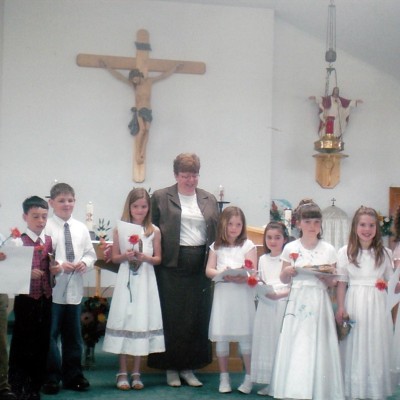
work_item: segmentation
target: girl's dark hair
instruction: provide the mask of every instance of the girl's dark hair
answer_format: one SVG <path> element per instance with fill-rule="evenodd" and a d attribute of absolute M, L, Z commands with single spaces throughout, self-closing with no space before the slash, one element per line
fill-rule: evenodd
<path fill-rule="evenodd" d="M 299 204 L 295 210 L 294 209 L 294 214 L 296 222 L 298 222 L 304 219 L 322 219 L 322 212 L 320 208 L 312 199 L 307 198 L 302 200 L 301 200 Z M 322 238 L 322 226 L 319 234 L 318 232 L 317 238 L 320 239 Z M 299 236 L 302 237 L 302 231 L 300 231 Z"/>
<path fill-rule="evenodd" d="M 266 239 L 267 233 L 270 230 L 275 229 L 280 231 L 284 239 L 284 244 L 285 244 L 289 241 L 289 237 L 288 230 L 284 223 L 279 221 L 270 221 L 265 228 L 263 236 L 263 244 L 264 252 L 267 254 L 271 252 L 271 250 L 267 247 L 266 243 Z"/>
<path fill-rule="evenodd" d="M 154 227 L 151 220 L 151 214 L 150 197 L 147 191 L 143 188 L 133 188 L 129 193 L 126 199 L 123 211 L 121 218 L 122 221 L 133 223 L 133 219 L 131 215 L 130 208 L 131 204 L 140 199 L 144 198 L 147 203 L 149 208 L 146 216 L 143 221 L 144 233 L 146 237 L 150 236 L 154 231 Z"/>
<path fill-rule="evenodd" d="M 234 246 L 240 246 L 244 243 L 247 238 L 247 232 L 245 216 L 243 212 L 239 207 L 233 206 L 227 206 L 223 211 L 220 216 L 218 224 L 217 229 L 216 239 L 214 244 L 214 248 L 217 249 L 222 246 L 231 246 L 228 240 L 227 231 L 227 226 L 230 219 L 234 216 L 239 216 L 243 224 L 241 233 L 235 241 Z"/>
<path fill-rule="evenodd" d="M 361 244 L 359 238 L 357 234 L 357 227 L 361 216 L 365 215 L 370 216 L 375 220 L 376 228 L 376 232 L 375 236 L 372 240 L 371 244 L 369 248 L 374 251 L 375 262 L 375 266 L 378 267 L 384 262 L 386 251 L 383 244 L 382 239 L 379 223 L 379 217 L 377 213 L 373 208 L 361 206 L 356 212 L 352 220 L 351 229 L 348 244 L 347 251 L 347 255 L 350 262 L 359 268 L 358 260 L 357 259 L 359 254 L 362 249 Z"/>

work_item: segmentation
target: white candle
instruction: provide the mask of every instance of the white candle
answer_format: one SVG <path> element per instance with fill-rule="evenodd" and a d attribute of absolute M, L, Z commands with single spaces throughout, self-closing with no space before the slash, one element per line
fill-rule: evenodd
<path fill-rule="evenodd" d="M 93 231 L 93 204 L 90 200 L 87 204 L 86 209 L 86 225 L 89 230 L 89 231 Z"/>
<path fill-rule="evenodd" d="M 287 228 L 289 236 L 291 235 L 291 226 L 292 214 L 292 210 L 290 209 L 285 209 L 284 212 L 284 222 Z"/>
<path fill-rule="evenodd" d="M 221 185 L 219 185 L 219 195 L 220 201 L 223 201 L 224 197 L 224 187 Z"/>

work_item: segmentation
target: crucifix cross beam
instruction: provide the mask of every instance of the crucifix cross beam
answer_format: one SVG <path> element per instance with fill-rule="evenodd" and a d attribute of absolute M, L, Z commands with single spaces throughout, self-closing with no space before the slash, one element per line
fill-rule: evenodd
<path fill-rule="evenodd" d="M 175 73 L 196 74 L 204 74 L 206 70 L 205 63 L 201 62 L 157 59 L 150 58 L 149 54 L 151 50 L 148 31 L 144 29 L 139 29 L 137 33 L 135 44 L 136 48 L 136 57 L 127 57 L 87 54 L 78 54 L 76 59 L 77 65 L 82 67 L 105 68 L 117 79 L 129 85 L 133 88 L 135 96 L 135 105 L 131 108 L 133 115 L 132 119 L 128 126 L 134 138 L 133 163 L 133 181 L 142 183 L 145 179 L 146 148 L 149 137 L 150 126 L 152 121 L 151 94 L 151 90 L 153 83 L 166 78 Z M 128 78 L 117 70 L 130 70 Z M 160 74 L 156 76 L 149 75 L 149 72 L 159 72 Z"/>

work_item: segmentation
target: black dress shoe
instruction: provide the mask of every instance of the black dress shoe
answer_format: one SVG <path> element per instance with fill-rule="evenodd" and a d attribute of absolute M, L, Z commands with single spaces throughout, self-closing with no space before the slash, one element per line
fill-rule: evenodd
<path fill-rule="evenodd" d="M 82 376 L 78 376 L 66 384 L 64 384 L 64 388 L 67 389 L 77 391 L 84 391 L 88 389 L 90 385 L 88 380 Z"/>
<path fill-rule="evenodd" d="M 17 396 L 10 390 L 8 389 L 4 389 L 0 391 L 0 400 L 17 400 Z"/>
<path fill-rule="evenodd" d="M 29 400 L 41 400 L 41 398 L 40 393 L 36 391 L 34 391 L 30 392 L 27 396 L 26 394 L 26 399 Z"/>
<path fill-rule="evenodd" d="M 60 389 L 59 384 L 56 382 L 50 382 L 52 381 L 45 383 L 42 387 L 42 391 L 44 394 L 53 395 L 58 393 Z"/>

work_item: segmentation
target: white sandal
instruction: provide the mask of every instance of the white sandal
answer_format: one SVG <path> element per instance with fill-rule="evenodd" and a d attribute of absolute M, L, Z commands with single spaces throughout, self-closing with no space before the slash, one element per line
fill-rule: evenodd
<path fill-rule="evenodd" d="M 125 391 L 130 390 L 130 386 L 127 378 L 128 376 L 126 372 L 120 372 L 116 374 L 116 385 L 117 389 Z M 120 378 L 123 377 L 125 378 Z"/>
<path fill-rule="evenodd" d="M 131 375 L 132 381 L 131 385 L 132 389 L 136 390 L 140 390 L 144 388 L 144 385 L 140 379 L 140 373 L 132 373 Z"/>

